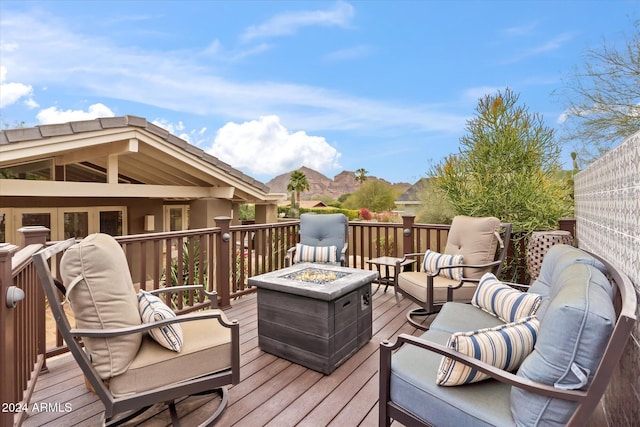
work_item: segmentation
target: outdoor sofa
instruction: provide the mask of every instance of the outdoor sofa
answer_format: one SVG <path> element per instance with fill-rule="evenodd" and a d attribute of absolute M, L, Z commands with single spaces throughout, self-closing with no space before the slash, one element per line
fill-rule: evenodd
<path fill-rule="evenodd" d="M 389 425 L 391 417 L 405 425 L 462 426 L 543 426 L 585 425 L 601 398 L 620 358 L 635 322 L 636 296 L 630 280 L 606 261 L 574 247 L 566 245 L 556 245 L 549 250 L 544 259 L 540 275 L 525 293 L 519 291 L 488 276 L 482 278 L 494 287 L 493 293 L 481 283 L 472 304 L 447 302 L 433 321 L 429 330 L 419 337 L 402 334 L 395 343 L 382 342 L 380 349 L 380 426 Z M 494 363 L 498 367 L 479 361 L 477 357 Z M 509 317 L 526 316 L 510 323 Z M 483 373 L 491 377 L 476 382 Z M 502 321 L 495 312 L 507 318 Z"/>

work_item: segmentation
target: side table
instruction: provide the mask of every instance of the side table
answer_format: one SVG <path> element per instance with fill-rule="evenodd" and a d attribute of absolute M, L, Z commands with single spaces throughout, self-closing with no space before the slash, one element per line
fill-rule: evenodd
<path fill-rule="evenodd" d="M 374 280 L 379 285 L 374 292 L 374 294 L 379 290 L 382 285 L 385 285 L 384 292 L 386 292 L 389 286 L 393 286 L 395 299 L 396 299 L 396 305 L 399 305 L 399 296 L 396 288 L 397 278 L 400 272 L 401 268 L 397 268 L 398 262 L 402 268 L 403 268 L 416 262 L 416 259 L 406 259 L 386 256 L 369 259 L 367 263 L 371 265 L 375 265 L 379 274 L 378 279 Z M 391 269 L 393 269 L 393 274 L 391 274 Z"/>

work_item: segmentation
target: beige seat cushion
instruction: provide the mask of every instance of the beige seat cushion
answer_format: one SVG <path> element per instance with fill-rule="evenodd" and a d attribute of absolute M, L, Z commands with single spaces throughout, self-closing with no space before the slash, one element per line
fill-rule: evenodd
<path fill-rule="evenodd" d="M 444 253 L 454 255 L 463 254 L 463 264 L 479 265 L 495 261 L 496 253 L 498 246 L 498 235 L 495 234 L 500 232 L 500 220 L 494 217 L 479 217 L 455 216 L 452 222 Z M 491 271 L 491 268 L 483 269 L 478 269 L 464 268 L 464 277 L 469 278 L 480 279 L 484 273 Z"/>
<path fill-rule="evenodd" d="M 60 271 L 75 318 L 77 328 L 104 329 L 136 326 L 141 324 L 137 298 L 132 282 L 126 258 L 122 249 L 112 236 L 105 234 L 93 234 L 67 249 L 61 260 Z M 87 338 L 83 339 L 94 366 L 101 378 L 106 379 L 120 374 L 126 370 L 138 351 L 142 338 L 142 333 L 106 339 Z"/>
<path fill-rule="evenodd" d="M 163 347 L 147 336 L 144 337 L 140 350 L 126 372 L 110 380 L 110 390 L 114 397 L 120 397 L 195 378 L 231 367 L 231 330 L 222 326 L 216 319 L 181 322 L 184 338 L 184 342 L 181 352 L 177 353 Z"/>
<path fill-rule="evenodd" d="M 400 289 L 421 301 L 426 303 L 427 295 L 426 291 L 427 281 L 427 273 L 423 272 L 404 272 L 399 274 L 398 279 L 398 285 Z M 457 286 L 459 282 L 455 280 L 445 278 L 437 275 L 434 279 L 434 302 L 447 301 L 447 287 L 452 286 Z M 465 282 L 461 288 L 454 291 L 454 301 L 459 301 L 466 302 L 470 301 L 474 294 L 477 286 L 476 283 Z"/>

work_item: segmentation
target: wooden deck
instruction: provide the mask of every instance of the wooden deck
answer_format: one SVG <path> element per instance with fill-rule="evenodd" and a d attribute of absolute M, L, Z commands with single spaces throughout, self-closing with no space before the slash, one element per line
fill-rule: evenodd
<path fill-rule="evenodd" d="M 258 346 L 256 295 L 232 302 L 233 307 L 226 312 L 229 319 L 237 319 L 241 326 L 241 382 L 229 389 L 229 405 L 218 422 L 220 426 L 320 426 L 376 426 L 378 419 L 378 343 L 385 339 L 394 339 L 399 333 L 420 334 L 415 328 L 409 326 L 404 316 L 412 303 L 401 299 L 400 307 L 396 306 L 393 291 L 384 292 L 380 290 L 373 297 L 373 339 L 329 376 L 311 370 L 264 352 Z M 69 354 L 47 361 L 50 372 L 40 376 L 29 409 L 30 415 L 23 425 L 27 427 L 38 426 L 98 426 L 104 408 L 95 395 L 87 391 L 80 370 Z M 211 396 L 189 398 L 177 406 L 183 427 L 194 426 L 216 407 L 219 399 Z M 158 405 L 125 425 L 130 426 L 170 426 L 168 411 L 162 406 Z"/>

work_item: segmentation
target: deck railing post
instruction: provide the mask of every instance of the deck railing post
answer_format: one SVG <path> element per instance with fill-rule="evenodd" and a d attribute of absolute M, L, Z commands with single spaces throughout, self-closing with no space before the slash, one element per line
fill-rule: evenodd
<path fill-rule="evenodd" d="M 576 219 L 574 218 L 561 218 L 559 221 L 559 230 L 566 231 L 570 232 L 575 242 L 576 236 Z"/>
<path fill-rule="evenodd" d="M 216 225 L 220 229 L 218 250 L 216 253 L 217 290 L 219 298 L 219 305 L 221 309 L 230 308 L 230 226 L 231 218 L 224 216 L 214 218 Z"/>
<path fill-rule="evenodd" d="M 38 354 L 46 354 L 46 321 L 45 317 L 46 311 L 46 299 L 42 286 L 36 286 L 36 296 L 37 304 L 36 315 L 37 317 L 36 322 L 37 328 L 36 332 L 37 336 L 37 350 Z M 22 237 L 22 248 L 32 244 L 38 244 L 44 246 L 48 235 L 51 229 L 43 226 L 26 226 L 17 230 Z M 45 357 L 42 365 L 41 372 L 49 372 L 46 364 L 47 358 Z"/>
<path fill-rule="evenodd" d="M 415 220 L 415 216 L 411 215 L 402 215 L 403 233 L 403 253 L 414 253 L 414 239 L 413 232 L 414 234 L 413 225 Z"/>
<path fill-rule="evenodd" d="M 8 404 L 11 403 L 18 403 L 20 399 L 15 394 L 17 379 L 16 377 L 17 373 L 15 356 L 16 344 L 14 336 L 15 328 L 15 322 L 13 308 L 7 307 L 7 293 L 10 287 L 13 286 L 12 269 L 12 258 L 18 249 L 18 246 L 6 243 L 0 243 L 0 326 L 0 369 L 0 402 Z M 0 411 L 0 427 L 12 426 L 14 421 L 14 413 L 9 411 Z"/>

